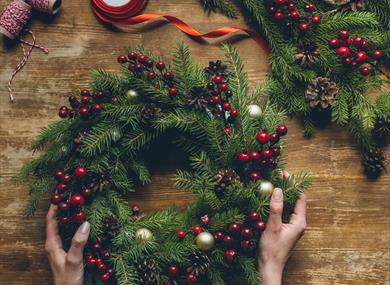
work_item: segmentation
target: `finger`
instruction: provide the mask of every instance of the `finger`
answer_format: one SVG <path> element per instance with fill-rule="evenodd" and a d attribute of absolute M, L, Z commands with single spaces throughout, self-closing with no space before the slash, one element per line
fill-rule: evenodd
<path fill-rule="evenodd" d="M 306 207 L 307 209 L 306 195 L 303 193 L 301 193 L 299 198 L 296 203 L 293 214 L 291 216 L 290 221 L 289 223 L 300 227 L 298 228 L 303 231 L 306 227 Z"/>
<path fill-rule="evenodd" d="M 56 218 L 57 214 L 57 206 L 53 205 L 51 205 L 48 211 L 46 218 L 46 241 L 45 248 L 48 253 L 55 251 L 59 249 L 62 249 L 62 243 L 61 239 L 59 235 L 58 226 Z"/>
<path fill-rule="evenodd" d="M 79 228 L 76 232 L 72 240 L 71 246 L 68 252 L 67 258 L 67 262 L 74 266 L 77 266 L 82 265 L 83 259 L 83 251 L 86 244 L 88 240 L 88 238 L 90 231 L 90 225 L 88 222 L 84 222 Z"/>
<path fill-rule="evenodd" d="M 270 214 L 268 222 L 267 228 L 270 228 L 272 230 L 278 230 L 281 228 L 282 224 L 283 201 L 283 193 L 281 189 L 279 188 L 275 188 L 271 198 L 270 205 Z"/>

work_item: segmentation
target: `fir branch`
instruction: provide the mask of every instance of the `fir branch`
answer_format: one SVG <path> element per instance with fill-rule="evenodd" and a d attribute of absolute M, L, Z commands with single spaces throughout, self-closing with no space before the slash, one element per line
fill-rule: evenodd
<path fill-rule="evenodd" d="M 204 5 L 205 10 L 209 12 L 209 13 L 214 12 L 219 12 L 225 15 L 230 18 L 237 18 L 238 14 L 238 12 L 231 0 L 201 0 L 203 7 Z"/>

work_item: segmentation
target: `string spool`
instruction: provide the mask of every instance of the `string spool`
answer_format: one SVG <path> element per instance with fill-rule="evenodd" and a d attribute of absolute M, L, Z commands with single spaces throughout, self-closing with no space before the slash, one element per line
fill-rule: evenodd
<path fill-rule="evenodd" d="M 28 4 L 21 0 L 15 0 L 10 3 L 2 13 L 0 17 L 0 33 L 13 40 L 18 37 L 29 20 L 31 16 L 32 11 L 32 7 Z"/>
<path fill-rule="evenodd" d="M 52 15 L 56 14 L 60 11 L 62 2 L 62 0 L 26 0 L 28 4 L 30 4 L 34 10 L 40 11 L 45 13 L 52 14 Z"/>

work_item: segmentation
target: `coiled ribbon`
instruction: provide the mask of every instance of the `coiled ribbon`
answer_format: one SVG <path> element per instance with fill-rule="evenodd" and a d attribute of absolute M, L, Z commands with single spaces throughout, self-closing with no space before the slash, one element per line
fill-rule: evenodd
<path fill-rule="evenodd" d="M 183 32 L 191 37 L 206 38 L 213 38 L 213 39 L 229 35 L 238 32 L 244 32 L 249 36 L 264 50 L 269 54 L 271 50 L 263 39 L 259 35 L 252 31 L 247 29 L 236 27 L 223 27 L 207 33 L 201 33 L 196 30 L 181 20 L 173 16 L 158 14 L 144 14 L 136 16 L 145 6 L 148 0 L 131 0 L 126 4 L 122 6 L 112 6 L 108 4 L 103 0 L 91 0 L 92 4 L 92 8 L 97 17 L 101 20 L 107 23 L 121 25 L 133 25 L 142 23 L 160 18 L 164 18 L 174 25 Z"/>

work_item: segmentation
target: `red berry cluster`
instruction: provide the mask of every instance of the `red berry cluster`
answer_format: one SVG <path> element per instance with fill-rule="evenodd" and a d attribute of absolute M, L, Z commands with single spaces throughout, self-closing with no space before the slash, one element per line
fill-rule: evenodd
<path fill-rule="evenodd" d="M 373 68 L 376 64 L 376 62 L 384 56 L 383 52 L 380 50 L 370 50 L 370 46 L 369 42 L 365 40 L 361 37 L 357 36 L 351 40 L 348 30 L 341 30 L 338 37 L 332 38 L 329 42 L 329 46 L 332 48 L 337 49 L 337 53 L 342 63 L 347 66 L 359 67 L 362 75 L 366 76 L 372 74 Z"/>
<path fill-rule="evenodd" d="M 86 256 L 86 261 L 88 266 L 97 270 L 101 274 L 100 277 L 103 282 L 107 283 L 114 280 L 114 270 L 106 265 L 110 255 L 109 251 L 106 247 L 107 245 L 107 241 L 100 238 L 97 238 L 94 243 L 89 243 L 88 249 L 91 253 Z"/>
<path fill-rule="evenodd" d="M 210 75 L 210 82 L 206 85 L 211 94 L 210 105 L 213 109 L 213 113 L 215 116 L 223 118 L 225 123 L 225 131 L 228 136 L 231 132 L 231 125 L 238 116 L 239 114 L 239 110 L 233 108 L 229 100 L 233 95 L 233 93 L 228 84 L 228 75 L 226 71 L 226 66 L 220 60 L 214 61 L 216 62 L 211 61 L 206 69 L 206 73 Z"/>
<path fill-rule="evenodd" d="M 251 212 L 244 223 L 236 223 L 230 224 L 226 232 L 219 231 L 214 233 L 214 237 L 217 243 L 221 245 L 226 248 L 225 255 L 226 261 L 230 263 L 234 261 L 237 257 L 239 253 L 245 254 L 249 254 L 254 252 L 258 245 L 258 241 L 261 234 L 265 229 L 266 225 L 260 218 L 260 214 L 257 212 Z"/>
<path fill-rule="evenodd" d="M 316 7 L 314 3 L 307 3 L 302 9 L 298 9 L 296 1 L 290 0 L 269 0 L 268 6 L 268 10 L 271 14 L 275 20 L 279 21 L 284 23 L 285 27 L 290 28 L 297 27 L 301 31 L 305 31 L 309 30 L 310 26 L 319 24 L 321 20 L 321 17 L 315 13 Z"/>
<path fill-rule="evenodd" d="M 281 137 L 287 135 L 287 127 L 284 125 L 279 125 L 274 133 L 270 134 L 264 130 L 257 133 L 257 140 L 261 147 L 259 150 L 253 150 L 249 152 L 241 152 L 238 157 L 239 161 L 245 164 L 245 172 L 248 173 L 249 179 L 252 181 L 256 181 L 260 179 L 262 172 L 275 169 L 277 166 L 279 158 L 281 151 L 280 146 L 275 146 L 280 140 Z"/>
<path fill-rule="evenodd" d="M 180 267 L 175 264 L 171 264 L 166 270 L 166 272 L 169 278 L 170 278 L 173 280 L 177 280 L 178 278 L 182 278 L 188 283 L 193 283 L 197 281 L 198 279 L 198 278 L 195 274 L 189 273 L 184 276 L 181 276 L 181 272 Z M 170 285 L 173 283 L 169 282 L 166 282 L 165 285 Z M 162 283 L 157 283 L 160 284 L 162 285 Z M 175 284 L 177 284 L 176 281 Z"/>
<path fill-rule="evenodd" d="M 108 96 L 100 91 L 93 91 L 91 95 L 90 91 L 85 89 L 80 92 L 80 99 L 75 96 L 71 96 L 68 98 L 69 100 L 70 107 L 64 106 L 60 107 L 59 113 L 59 117 L 63 118 L 70 117 L 74 117 L 79 114 L 83 118 L 87 118 L 92 114 L 101 112 L 104 108 L 104 102 L 114 102 L 118 99 L 114 96 Z"/>
<path fill-rule="evenodd" d="M 138 55 L 137 53 L 133 52 L 129 52 L 127 56 L 121 54 L 118 58 L 118 63 L 123 64 L 128 64 L 128 69 L 137 75 L 146 75 L 147 79 L 151 81 L 159 80 L 167 86 L 169 95 L 173 96 L 177 95 L 178 91 L 175 85 L 174 75 L 172 71 L 167 70 L 164 62 L 162 61 L 155 62 L 147 56 L 143 54 Z"/>

